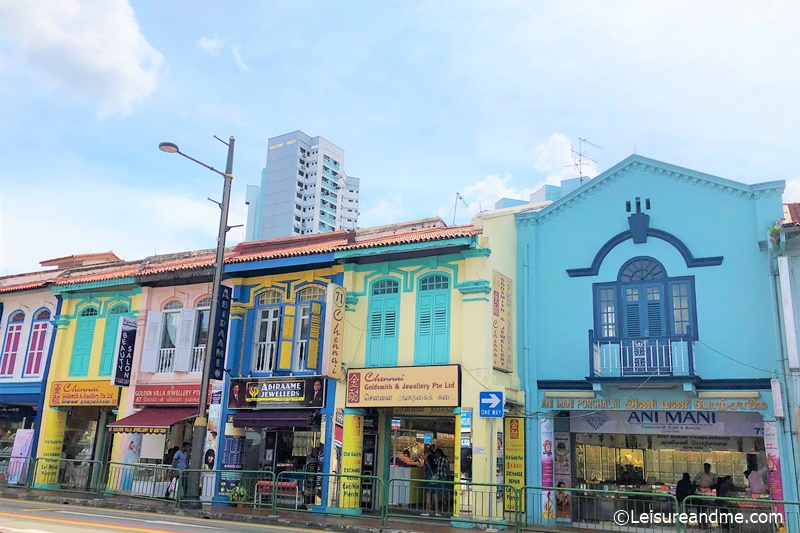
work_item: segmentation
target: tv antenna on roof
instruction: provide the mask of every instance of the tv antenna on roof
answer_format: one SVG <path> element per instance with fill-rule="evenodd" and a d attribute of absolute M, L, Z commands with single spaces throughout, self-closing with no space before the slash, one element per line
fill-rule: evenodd
<path fill-rule="evenodd" d="M 584 181 L 583 167 L 586 162 L 593 162 L 597 165 L 597 162 L 590 153 L 586 150 L 584 145 L 589 145 L 601 149 L 602 147 L 591 142 L 584 138 L 579 138 L 579 147 L 578 151 L 574 151 L 574 146 L 571 146 L 571 151 L 573 162 L 571 165 L 565 165 L 568 167 L 572 167 L 578 170 L 581 186 Z"/>
<path fill-rule="evenodd" d="M 469 208 L 469 206 L 464 199 L 464 197 L 458 192 L 456 192 L 456 196 L 453 213 L 453 224 L 451 225 L 455 226 L 456 220 L 456 215 L 458 203 L 459 199 L 465 206 L 465 207 Z"/>

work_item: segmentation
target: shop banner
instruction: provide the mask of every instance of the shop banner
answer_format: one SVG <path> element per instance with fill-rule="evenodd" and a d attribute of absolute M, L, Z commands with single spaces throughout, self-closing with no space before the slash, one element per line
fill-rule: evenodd
<path fill-rule="evenodd" d="M 460 417 L 460 429 L 461 433 L 471 433 L 472 408 L 468 407 L 462 407 Z"/>
<path fill-rule="evenodd" d="M 384 368 L 350 369 L 347 374 L 346 407 L 402 407 L 416 404 L 431 407 L 455 407 L 460 405 L 461 375 L 459 364 L 440 366 L 393 367 Z"/>
<path fill-rule="evenodd" d="M 142 406 L 145 405 L 199 405 L 200 397 L 200 384 L 177 384 L 175 385 L 136 385 L 134 389 L 134 405 Z"/>
<path fill-rule="evenodd" d="M 570 433 L 560 432 L 554 433 L 554 480 L 556 488 L 569 488 L 571 485 L 571 450 Z M 556 517 L 557 521 L 571 521 L 571 496 L 569 492 L 556 490 Z"/>
<path fill-rule="evenodd" d="M 519 489 L 525 485 L 525 418 L 512 418 L 508 417 L 504 419 L 505 428 L 505 483 Z M 520 508 L 516 509 L 516 499 L 511 491 L 506 492 L 505 511 L 512 511 L 517 510 L 524 511 L 524 500 L 519 502 Z"/>
<path fill-rule="evenodd" d="M 53 383 L 51 390 L 50 406 L 117 406 L 120 389 L 106 381 L 58 381 Z"/>
<path fill-rule="evenodd" d="M 553 442 L 554 438 L 553 419 L 549 418 L 541 418 L 540 423 L 541 463 L 541 487 L 553 487 L 554 483 L 553 460 Z M 543 490 L 541 495 L 542 501 L 542 519 L 547 520 L 554 520 L 555 514 L 552 490 Z"/>
<path fill-rule="evenodd" d="M 226 470 L 241 470 L 243 467 L 243 457 L 245 441 L 245 437 L 241 436 L 236 436 L 226 435 L 224 438 L 223 454 L 222 459 L 222 468 Z"/>
<path fill-rule="evenodd" d="M 493 270 L 492 288 L 493 296 L 492 339 L 492 353 L 493 367 L 498 370 L 511 373 L 513 369 L 513 293 L 513 283 L 511 279 Z"/>
<path fill-rule="evenodd" d="M 771 500 L 783 500 L 783 492 L 779 452 L 777 423 L 773 421 L 767 421 L 763 423 L 764 429 L 764 441 L 766 456 L 766 464 L 768 471 L 768 480 Z M 776 504 L 776 511 L 783 515 L 785 524 L 784 504 Z"/>
<path fill-rule="evenodd" d="M 41 447 L 41 458 L 46 460 L 38 462 L 36 470 L 36 483 L 42 485 L 50 485 L 58 483 L 59 468 L 64 439 L 68 410 L 63 410 L 59 411 L 49 410 L 46 419 L 44 420 L 45 426 L 43 430 L 43 443 Z"/>
<path fill-rule="evenodd" d="M 363 444 L 363 417 L 358 415 L 345 414 L 343 442 L 341 464 L 343 476 L 349 474 L 355 476 L 361 476 Z M 361 479 L 357 477 L 341 477 L 340 502 L 339 506 L 344 509 L 356 509 L 360 508 Z"/>
<path fill-rule="evenodd" d="M 344 324 L 346 292 L 343 287 L 330 283 L 326 292 L 326 308 L 324 328 L 324 339 L 322 365 L 322 375 L 339 380 L 342 376 L 341 364 Z"/>
<path fill-rule="evenodd" d="M 221 402 L 223 387 L 223 383 L 216 382 L 212 384 L 211 404 L 208 410 L 208 418 L 206 432 L 206 438 L 203 450 L 204 455 L 203 466 L 203 470 L 216 470 L 216 460 L 218 452 L 218 440 L 222 406 Z M 213 490 L 207 493 L 212 494 Z"/>
<path fill-rule="evenodd" d="M 224 380 L 224 364 L 230 318 L 230 308 L 232 296 L 232 288 L 221 284 L 219 291 L 217 313 L 216 321 L 212 325 L 212 330 L 207 349 L 207 354 L 210 358 L 210 375 L 211 379 L 220 380 Z"/>
<path fill-rule="evenodd" d="M 634 434 L 658 435 L 761 436 L 763 429 L 761 416 L 757 413 L 739 412 L 691 411 L 647 411 L 599 411 L 588 413 L 584 416 L 573 414 L 570 420 L 570 428 L 573 433 Z"/>
<path fill-rule="evenodd" d="M 27 478 L 28 461 L 26 460 L 30 457 L 34 431 L 33 429 L 19 429 L 16 432 L 12 448 L 11 457 L 6 469 L 7 477 L 6 481 L 8 485 L 19 484 L 21 480 L 24 483 Z"/>
<path fill-rule="evenodd" d="M 291 378 L 266 378 L 255 380 L 247 380 L 241 379 L 231 380 L 228 398 L 228 409 L 255 409 L 320 408 L 325 406 L 326 379 L 321 376 L 306 376 Z"/>
<path fill-rule="evenodd" d="M 111 385 L 118 386 L 129 386 L 131 382 L 131 378 L 133 366 L 134 350 L 137 332 L 137 319 L 130 317 L 122 317 L 119 322 L 114 352 L 115 356 L 113 373 L 111 377 Z"/>

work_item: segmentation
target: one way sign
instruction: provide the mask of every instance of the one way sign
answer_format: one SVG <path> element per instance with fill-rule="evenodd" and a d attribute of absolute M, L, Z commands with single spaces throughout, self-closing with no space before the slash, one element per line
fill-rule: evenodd
<path fill-rule="evenodd" d="M 484 418 L 503 418 L 504 404 L 502 391 L 483 391 L 479 393 L 479 417 Z"/>

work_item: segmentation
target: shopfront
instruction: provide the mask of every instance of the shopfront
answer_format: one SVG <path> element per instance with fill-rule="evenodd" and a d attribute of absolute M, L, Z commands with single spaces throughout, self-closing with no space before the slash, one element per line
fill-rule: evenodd
<path fill-rule="evenodd" d="M 461 451 L 460 428 L 461 369 L 459 365 L 350 369 L 347 376 L 346 407 L 344 414 L 342 454 L 344 458 L 341 472 L 380 476 L 386 482 L 394 478 L 389 490 L 389 504 L 399 509 L 425 512 L 428 504 L 424 484 L 408 480 L 426 480 L 424 463 L 428 454 L 440 448 L 447 460 L 450 473 L 459 476 Z M 371 508 L 373 491 L 363 485 L 358 492 L 342 494 L 341 505 Z M 453 498 L 449 491 L 445 502 L 441 503 L 441 509 L 448 514 L 452 513 Z M 371 431 L 367 422 L 377 414 L 378 431 Z M 353 431 L 363 427 L 360 438 L 352 439 Z M 378 458 L 383 458 L 383 464 L 379 464 Z"/>
<path fill-rule="evenodd" d="M 688 472 L 699 494 L 717 495 L 720 490 L 728 497 L 767 498 L 781 496 L 780 463 L 774 421 L 765 420 L 770 405 L 749 391 L 750 398 L 708 399 L 693 398 L 671 399 L 650 398 L 606 399 L 544 398 L 543 407 L 563 407 L 540 420 L 540 432 L 542 486 L 567 487 L 653 494 L 653 502 L 665 500 L 660 495 L 675 495 L 678 481 Z M 606 507 L 574 493 L 555 492 L 553 515 L 542 510 L 549 518 L 583 524 L 613 519 L 612 514 L 624 503 L 608 500 Z M 764 485 L 747 478 L 753 471 L 765 480 Z M 711 475 L 703 476 L 705 465 L 709 465 Z"/>

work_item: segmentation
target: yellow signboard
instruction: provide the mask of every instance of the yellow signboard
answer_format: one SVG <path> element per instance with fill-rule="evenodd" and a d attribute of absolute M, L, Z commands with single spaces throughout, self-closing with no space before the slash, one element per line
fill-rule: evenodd
<path fill-rule="evenodd" d="M 50 406 L 118 406 L 119 387 L 112 386 L 107 379 L 97 381 L 58 381 L 53 383 L 51 391 Z"/>
<path fill-rule="evenodd" d="M 363 444 L 363 416 L 349 414 L 345 414 L 343 443 L 341 464 L 343 477 L 341 478 L 340 499 L 339 507 L 347 509 L 358 509 L 360 505 L 361 481 L 360 477 L 350 477 L 346 475 L 357 476 L 361 475 Z"/>
<path fill-rule="evenodd" d="M 513 318 L 512 314 L 513 308 L 513 283 L 511 279 L 493 270 L 492 289 L 493 298 L 492 331 L 492 359 L 494 368 L 506 372 L 513 372 L 513 361 L 512 324 Z"/>
<path fill-rule="evenodd" d="M 340 379 L 342 375 L 341 366 L 346 292 L 343 287 L 333 284 L 329 284 L 326 296 L 325 339 L 322 364 L 322 374 L 333 379 Z"/>
<path fill-rule="evenodd" d="M 507 417 L 504 421 L 505 426 L 504 430 L 505 440 L 505 458 L 504 462 L 505 470 L 505 483 L 514 487 L 520 490 L 525 484 L 525 443 L 524 418 L 517 418 Z M 517 504 L 516 492 L 506 491 L 505 511 L 514 511 Z M 518 511 L 524 511 L 524 499 L 518 503 L 521 507 Z"/>
<path fill-rule="evenodd" d="M 403 407 L 408 406 L 431 407 L 455 407 L 460 405 L 460 365 L 444 365 L 438 366 L 399 367 L 356 369 L 349 370 L 347 375 L 346 407 Z"/>

